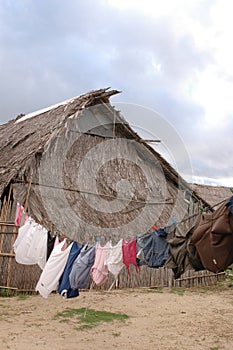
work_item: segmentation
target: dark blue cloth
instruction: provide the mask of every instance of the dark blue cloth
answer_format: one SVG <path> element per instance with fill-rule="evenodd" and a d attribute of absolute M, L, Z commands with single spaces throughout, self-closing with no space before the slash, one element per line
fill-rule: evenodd
<path fill-rule="evenodd" d="M 69 298 L 75 297 L 79 295 L 79 291 L 78 289 L 72 290 L 70 284 L 69 277 L 73 264 L 75 260 L 78 256 L 82 248 L 83 247 L 79 247 L 77 243 L 73 241 L 73 243 L 65 268 L 61 277 L 60 276 L 59 285 L 57 291 L 60 294 L 64 297 Z"/>
<path fill-rule="evenodd" d="M 227 207 L 231 214 L 233 214 L 233 196 L 232 196 L 229 201 L 229 202 L 226 203 L 226 207 Z"/>
<path fill-rule="evenodd" d="M 164 265 L 169 256 L 169 245 L 166 240 L 167 236 L 166 228 L 161 228 L 157 230 L 159 231 L 155 231 L 140 238 L 137 243 L 137 248 L 138 252 L 139 250 L 143 252 L 143 260 L 139 260 L 137 265 L 141 265 L 145 264 L 152 268 L 156 268 L 160 267 Z"/>

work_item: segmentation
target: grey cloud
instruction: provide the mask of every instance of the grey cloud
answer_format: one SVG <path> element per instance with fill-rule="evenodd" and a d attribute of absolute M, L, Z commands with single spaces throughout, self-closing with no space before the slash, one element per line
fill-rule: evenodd
<path fill-rule="evenodd" d="M 195 73 L 202 70 L 213 60 L 207 51 L 202 51 L 196 47 L 193 38 L 185 32 L 177 37 L 172 19 L 165 16 L 155 20 L 144 17 L 135 12 L 124 13 L 106 5 L 105 1 L 90 1 L 63 1 L 59 0 L 14 2 L 3 0 L 0 4 L 0 93 L 1 99 L 0 122 L 4 122 L 20 113 L 27 113 L 93 89 L 109 86 L 123 91 L 111 101 L 126 101 L 143 105 L 156 110 L 169 120 L 183 139 L 193 160 L 195 171 L 203 175 L 213 173 L 217 176 L 220 172 L 214 162 L 223 161 L 227 168 L 229 158 L 224 159 L 223 142 L 223 131 L 218 130 L 209 135 L 202 130 L 203 109 L 184 92 L 184 86 L 190 82 L 195 82 Z M 213 1 L 196 1 L 191 15 L 200 19 L 201 23 L 207 27 L 212 23 L 209 14 Z M 230 148 L 230 126 L 229 124 L 227 139 L 224 134 L 224 145 Z M 153 66 L 153 62 L 162 66 L 160 71 Z M 205 146 L 198 148 L 201 141 Z M 151 128 L 149 123 L 147 129 Z"/>
<path fill-rule="evenodd" d="M 209 128 L 209 132 L 205 132 L 205 133 L 200 130 L 199 134 L 192 138 L 188 145 L 189 152 L 192 156 L 193 167 L 195 175 L 200 176 L 206 176 L 212 178 L 217 178 L 226 177 L 233 178 L 233 155 L 231 151 L 232 147 L 232 135 L 233 129 L 232 116 L 229 116 L 228 121 L 224 121 L 222 126 L 217 128 Z"/>
<path fill-rule="evenodd" d="M 29 109 L 33 109 L 33 102 L 40 100 L 42 105 L 53 101 L 56 96 L 60 97 L 64 93 L 64 99 L 82 92 L 87 89 L 110 85 L 121 88 L 126 95 L 130 89 L 137 91 L 143 89 L 147 95 L 159 93 L 167 84 L 168 95 L 174 96 L 173 88 L 177 83 L 177 78 L 181 81 L 193 67 L 201 67 L 206 58 L 199 53 L 189 42 L 192 38 L 184 37 L 179 41 L 175 42 L 173 31 L 168 19 L 160 19 L 154 22 L 133 13 L 124 15 L 110 8 L 102 6 L 103 2 L 99 2 L 98 11 L 93 7 L 93 1 L 81 2 L 66 2 L 51 0 L 46 2 L 46 7 L 43 2 L 24 1 L 24 3 L 11 3 L 11 7 L 7 6 L 8 2 L 3 2 L 2 6 L 3 10 L 2 21 L 5 33 L 2 43 L 3 76 L 8 82 L 1 90 L 2 96 L 9 94 L 14 96 L 15 108 L 25 104 L 24 94 L 28 96 L 33 95 Z M 153 74 L 152 58 L 162 64 L 163 73 L 159 75 Z M 3 102 L 1 115 L 6 115 L 9 108 L 9 102 L 5 107 Z M 19 110 L 14 109 L 8 115 L 17 114 Z M 5 66 L 10 68 L 5 70 Z M 159 88 L 155 88 L 156 84 Z"/>

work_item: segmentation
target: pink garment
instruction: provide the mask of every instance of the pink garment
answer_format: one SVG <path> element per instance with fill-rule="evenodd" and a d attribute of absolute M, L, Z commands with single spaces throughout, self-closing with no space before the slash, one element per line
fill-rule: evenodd
<path fill-rule="evenodd" d="M 106 264 L 106 250 L 108 250 L 110 245 L 109 241 L 104 247 L 101 247 L 99 242 L 98 241 L 96 245 L 95 258 L 94 264 L 92 267 L 91 272 L 92 278 L 95 284 L 98 286 L 102 285 L 103 283 L 107 281 L 108 277 L 108 268 Z"/>
<path fill-rule="evenodd" d="M 28 218 L 28 216 L 25 210 L 24 211 L 24 207 L 18 203 L 17 203 L 15 219 L 15 225 L 19 227 L 20 226 L 21 226 L 25 223 Z"/>
<path fill-rule="evenodd" d="M 135 267 L 137 272 L 139 273 L 140 271 L 138 264 L 137 266 L 136 258 L 137 250 L 136 241 L 135 237 L 132 237 L 129 242 L 128 242 L 123 239 L 122 246 L 123 262 L 125 265 L 128 271 L 128 274 L 130 274 L 130 264 L 133 264 Z"/>

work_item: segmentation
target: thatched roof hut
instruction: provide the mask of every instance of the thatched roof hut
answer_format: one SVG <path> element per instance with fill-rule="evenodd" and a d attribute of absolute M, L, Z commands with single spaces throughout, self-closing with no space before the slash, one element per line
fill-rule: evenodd
<path fill-rule="evenodd" d="M 212 206 L 214 206 L 214 210 L 218 207 L 218 203 L 220 203 L 231 196 L 232 195 L 231 191 L 229 187 L 221 186 L 204 185 L 200 184 L 193 184 L 192 187 L 194 191 Z"/>
<path fill-rule="evenodd" d="M 82 95 L 43 110 L 25 116 L 21 116 L 0 126 L 0 190 L 1 202 L 9 192 L 9 185 L 13 186 L 13 200 L 26 204 L 29 215 L 48 229 L 63 233 L 72 239 L 89 239 L 97 235 L 104 241 L 111 237 L 114 241 L 123 235 L 127 238 L 134 234 L 146 232 L 152 224 L 163 225 L 167 224 L 171 216 L 179 220 L 195 211 L 195 205 L 202 200 L 201 196 L 191 190 L 189 186 L 161 155 L 135 133 L 123 117 L 109 104 L 109 98 L 119 92 L 115 90 L 99 89 Z"/>

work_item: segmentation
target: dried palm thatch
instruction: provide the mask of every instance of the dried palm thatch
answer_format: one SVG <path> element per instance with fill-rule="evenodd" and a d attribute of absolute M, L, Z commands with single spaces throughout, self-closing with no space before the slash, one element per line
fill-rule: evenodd
<path fill-rule="evenodd" d="M 11 183 L 13 186 L 14 199 L 24 204 L 26 199 L 29 215 L 48 229 L 60 232 L 73 239 L 90 239 L 97 235 L 104 241 L 110 238 L 115 241 L 124 234 L 126 238 L 138 233 L 145 233 L 153 224 L 166 225 L 172 215 L 178 220 L 195 212 L 198 203 L 207 204 L 179 175 L 163 157 L 138 136 L 121 115 L 109 104 L 109 98 L 119 92 L 108 88 L 93 91 L 33 114 L 17 118 L 0 127 L 0 194 L 2 201 Z"/>
<path fill-rule="evenodd" d="M 192 186 L 193 190 L 201 196 L 206 201 L 212 206 L 214 206 L 214 210 L 218 207 L 218 203 L 220 203 L 231 196 L 231 191 L 229 187 L 219 186 L 205 185 L 197 184 L 193 184 Z"/>

